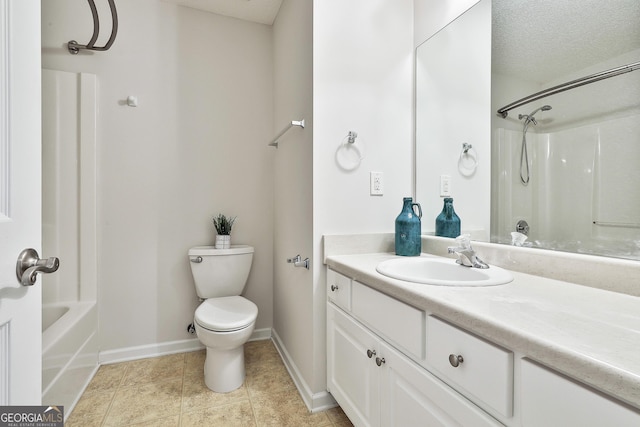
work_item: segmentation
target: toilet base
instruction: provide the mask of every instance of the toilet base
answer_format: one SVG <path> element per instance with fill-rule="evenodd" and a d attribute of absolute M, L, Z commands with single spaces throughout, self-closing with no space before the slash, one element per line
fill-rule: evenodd
<path fill-rule="evenodd" d="M 242 345 L 232 349 L 220 349 L 207 347 L 204 369 L 205 381 L 206 386 L 211 390 L 218 393 L 226 393 L 237 389 L 243 384 L 245 377 L 244 350 L 244 346 Z"/>

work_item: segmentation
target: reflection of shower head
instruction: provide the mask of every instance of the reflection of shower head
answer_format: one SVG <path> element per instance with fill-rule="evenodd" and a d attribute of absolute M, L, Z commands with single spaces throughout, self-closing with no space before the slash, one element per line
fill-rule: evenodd
<path fill-rule="evenodd" d="M 518 117 L 520 120 L 525 119 L 525 126 L 532 122 L 533 122 L 534 125 L 537 125 L 537 121 L 535 120 L 534 116 L 537 112 L 541 110 L 543 111 L 547 111 L 552 109 L 552 107 L 548 105 L 545 105 L 535 110 L 531 113 L 527 115 L 520 114 Z"/>

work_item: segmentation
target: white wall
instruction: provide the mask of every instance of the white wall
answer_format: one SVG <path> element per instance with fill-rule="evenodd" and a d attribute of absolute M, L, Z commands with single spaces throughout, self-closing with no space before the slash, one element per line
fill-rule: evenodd
<path fill-rule="evenodd" d="M 322 254 L 322 238 L 323 234 L 393 231 L 395 217 L 401 211 L 402 197 L 411 195 L 412 159 L 412 113 L 413 63 L 412 1 L 322 1 L 313 3 L 285 0 L 274 25 L 275 109 L 274 133 L 291 120 L 307 119 L 305 130 L 294 128 L 282 139 L 275 155 L 274 331 L 289 359 L 288 363 L 298 380 L 307 404 L 314 408 L 327 402 L 323 398 L 326 389 L 325 308 L 325 278 Z M 350 130 L 358 132 L 357 145 L 367 152 L 359 167 L 347 172 L 336 163 L 336 152 Z M 374 197 L 369 195 L 369 171 L 385 172 L 385 195 Z M 311 259 L 311 271 L 286 265 L 286 258 L 299 254 Z"/>
<path fill-rule="evenodd" d="M 312 237 L 313 197 L 312 166 L 314 123 L 312 104 L 312 1 L 284 0 L 274 25 L 274 134 L 293 120 L 306 119 L 305 129 L 294 127 L 282 138 L 277 149 L 272 148 L 274 157 L 274 199 L 275 203 L 274 240 L 274 331 L 280 344 L 287 353 L 289 365 L 303 390 L 303 395 L 309 396 L 315 369 L 313 353 L 312 271 L 319 267 L 311 263 L 311 270 L 296 268 L 285 260 L 299 254 L 304 258 L 313 256 Z"/>
<path fill-rule="evenodd" d="M 314 250 L 313 309 L 313 324 L 308 326 L 315 336 L 314 365 L 317 370 L 309 373 L 315 391 L 325 388 L 325 274 L 322 265 L 322 235 L 327 234 L 381 232 L 393 232 L 395 219 L 401 210 L 403 197 L 412 195 L 413 107 L 413 0 L 355 0 L 347 2 L 339 0 L 322 0 L 314 3 L 313 102 L 314 118 L 313 165 L 313 246 Z M 357 132 L 356 145 L 360 144 L 366 155 L 358 167 L 350 171 L 342 169 L 336 161 L 336 153 L 350 130 Z M 369 171 L 384 172 L 384 196 L 369 196 Z"/>
<path fill-rule="evenodd" d="M 432 36 L 441 29 L 479 1 L 480 0 L 414 0 L 414 44 L 416 47 Z"/>
<path fill-rule="evenodd" d="M 70 38 L 86 44 L 92 32 L 91 17 L 87 4 L 69 0 L 43 3 L 43 68 L 96 73 L 98 81 L 98 262 L 101 350 L 111 350 L 192 338 L 185 330 L 198 304 L 186 254 L 190 246 L 212 244 L 215 233 L 210 218 L 219 212 L 238 216 L 232 237 L 235 242 L 252 244 L 256 249 L 252 271 L 244 294 L 260 307 L 256 329 L 272 326 L 273 213 L 272 164 L 273 150 L 265 146 L 272 134 L 272 28 L 152 0 L 117 2 L 120 24 L 117 40 L 110 51 L 69 55 L 64 45 Z M 139 106 L 134 109 L 123 104 L 128 95 L 138 96 Z M 111 26 L 103 22 L 105 34 Z"/>

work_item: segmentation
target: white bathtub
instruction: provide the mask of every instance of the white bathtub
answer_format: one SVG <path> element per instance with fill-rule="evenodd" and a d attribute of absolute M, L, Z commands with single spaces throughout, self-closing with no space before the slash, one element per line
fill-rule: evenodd
<path fill-rule="evenodd" d="M 97 325 L 97 308 L 95 302 L 70 302 L 70 303 L 43 304 L 43 327 L 42 340 L 43 363 L 42 380 L 42 405 L 64 405 L 66 414 L 70 413 L 88 383 L 93 376 L 98 367 L 98 344 L 96 335 Z"/>

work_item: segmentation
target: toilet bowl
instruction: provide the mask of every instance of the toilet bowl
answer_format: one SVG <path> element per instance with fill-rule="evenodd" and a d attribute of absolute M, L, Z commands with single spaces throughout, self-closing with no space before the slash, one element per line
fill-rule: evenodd
<path fill-rule="evenodd" d="M 221 393 L 229 392 L 238 388 L 243 384 L 245 377 L 245 370 L 243 345 L 251 336 L 254 329 L 258 308 L 254 303 L 240 296 L 206 299 L 196 310 L 194 318 L 196 333 L 201 343 L 206 346 L 206 357 L 204 371 L 205 383 L 209 389 Z"/>
<path fill-rule="evenodd" d="M 206 357 L 204 369 L 205 383 L 209 389 L 221 393 L 233 391 L 243 384 L 245 377 L 244 354 L 243 344 L 252 336 L 258 312 L 258 308 L 254 303 L 240 295 L 244 288 L 248 277 L 253 255 L 253 248 L 245 245 L 237 245 L 225 250 L 206 246 L 189 249 L 189 258 L 198 296 L 204 300 L 197 308 L 194 315 L 194 324 L 197 336 L 201 343 L 206 346 Z"/>

